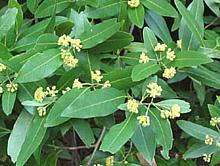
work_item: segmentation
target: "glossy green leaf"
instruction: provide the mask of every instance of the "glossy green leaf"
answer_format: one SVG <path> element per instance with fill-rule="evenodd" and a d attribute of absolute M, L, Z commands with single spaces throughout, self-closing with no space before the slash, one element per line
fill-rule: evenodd
<path fill-rule="evenodd" d="M 143 29 L 143 33 L 144 45 L 148 53 L 149 52 L 154 51 L 154 47 L 156 46 L 158 42 L 157 43 L 157 38 L 155 36 L 153 32 L 150 28 L 146 27 Z"/>
<path fill-rule="evenodd" d="M 38 6 L 38 2 L 39 4 L 40 0 L 27 0 L 27 6 L 28 8 L 31 12 L 32 13 L 34 14 Z"/>
<path fill-rule="evenodd" d="M 137 26 L 137 27 L 142 28 L 144 23 L 144 12 L 145 14 L 144 9 L 145 8 L 141 5 L 139 5 L 139 6 L 135 8 L 130 8 L 129 6 L 128 11 L 128 16 L 132 23 Z"/>
<path fill-rule="evenodd" d="M 12 56 L 12 55 L 9 51 L 7 47 L 2 43 L 0 43 L 0 58 L 4 60 L 4 59 L 7 60 L 11 58 Z"/>
<path fill-rule="evenodd" d="M 12 93 L 8 91 L 5 91 L 2 96 L 2 107 L 3 111 L 7 116 L 11 114 L 14 107 L 15 102 L 16 98 L 16 94 L 18 93 L 14 92 Z"/>

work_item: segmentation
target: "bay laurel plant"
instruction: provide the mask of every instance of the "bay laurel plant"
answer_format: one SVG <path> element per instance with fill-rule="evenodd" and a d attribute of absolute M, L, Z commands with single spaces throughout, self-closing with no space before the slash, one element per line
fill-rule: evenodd
<path fill-rule="evenodd" d="M 220 31 L 219 27 L 220 21 L 220 0 L 194 0 L 188 1 L 182 0 L 20 0 L 2 0 L 0 4 L 0 92 L 1 96 L 0 127 L 0 165 L 35 166 L 75 165 L 96 166 L 126 165 L 130 166 L 151 165 L 165 166 L 172 165 L 220 165 L 220 98 L 219 94 L 220 84 Z"/>

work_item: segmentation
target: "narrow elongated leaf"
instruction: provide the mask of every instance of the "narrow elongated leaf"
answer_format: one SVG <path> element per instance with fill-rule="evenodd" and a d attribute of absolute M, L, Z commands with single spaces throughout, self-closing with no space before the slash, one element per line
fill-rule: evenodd
<path fill-rule="evenodd" d="M 165 0 L 156 0 L 158 1 L 152 0 L 141 0 L 141 3 L 147 8 L 155 12 L 156 12 L 161 15 L 164 16 L 174 17 L 178 17 L 178 14 L 174 7 Z"/>
<path fill-rule="evenodd" d="M 52 108 L 47 116 L 45 126 L 47 127 L 51 127 L 56 126 L 65 122 L 69 120 L 71 118 L 65 117 L 61 117 L 61 115 L 63 111 L 64 110 L 70 106 L 76 103 L 76 101 L 80 99 L 81 97 L 82 96 L 88 92 L 88 88 L 86 89 L 81 89 L 83 90 L 76 89 L 72 89 L 74 90 L 69 91 L 65 94 L 59 98 Z M 72 111 L 74 111 L 73 109 Z"/>
<path fill-rule="evenodd" d="M 34 14 L 37 8 L 38 4 L 40 0 L 27 0 L 27 6 L 29 10 L 30 10 L 32 14 Z"/>
<path fill-rule="evenodd" d="M 116 89 L 112 88 L 109 88 L 105 89 L 100 89 L 93 91 L 91 91 L 82 96 L 74 103 L 70 105 L 66 108 L 65 109 L 61 115 L 63 117 L 79 118 L 83 118 L 100 117 L 109 115 L 116 111 L 118 106 L 124 102 L 125 97 L 124 93 Z"/>
<path fill-rule="evenodd" d="M 214 105 L 209 104 L 208 106 L 211 117 L 215 117 L 220 118 L 220 108 Z"/>
<path fill-rule="evenodd" d="M 132 80 L 135 81 L 139 81 L 144 79 L 159 71 L 160 69 L 159 65 L 158 65 L 154 63 L 149 63 L 145 64 L 139 64 L 135 66 L 134 67 L 132 71 Z"/>
<path fill-rule="evenodd" d="M 18 74 L 17 81 L 22 83 L 29 82 L 37 81 L 49 76 L 50 75 L 58 69 L 62 64 L 63 63 L 60 57 L 60 50 L 56 49 L 49 49 L 51 50 L 47 50 L 41 53 L 36 54 L 27 61 L 20 70 Z"/>
<path fill-rule="evenodd" d="M 118 31 L 119 31 L 120 25 L 120 23 L 116 23 L 116 20 L 114 19 L 110 19 L 112 20 L 108 20 L 101 23 L 93 26 L 89 29 L 77 37 L 81 39 L 84 50 L 85 49 L 91 48 L 103 42 L 109 38 L 113 35 Z"/>
<path fill-rule="evenodd" d="M 5 91 L 2 96 L 2 105 L 3 111 L 7 116 L 11 114 L 14 107 L 14 105 L 16 98 L 16 92 L 10 93 L 12 92 L 6 91 Z"/>
<path fill-rule="evenodd" d="M 17 159 L 16 166 L 23 166 L 30 157 L 39 146 L 41 143 L 43 139 L 46 132 L 47 128 L 44 127 L 45 118 L 42 118 L 38 116 L 36 116 L 32 122 L 27 133 L 25 140 L 22 146 L 21 150 Z"/>
<path fill-rule="evenodd" d="M 4 59 L 7 60 L 11 58 L 12 56 L 12 55 L 9 51 L 6 46 L 1 43 L 0 44 L 0 58 L 4 60 Z"/>
<path fill-rule="evenodd" d="M 185 132 L 193 137 L 194 137 L 200 140 L 204 141 L 206 136 L 207 135 L 208 135 L 215 138 L 220 137 L 220 134 L 217 132 L 213 130 L 191 122 L 183 120 L 179 120 L 177 123 L 180 128 Z"/>
<path fill-rule="evenodd" d="M 31 123 L 33 117 L 25 110 L 23 110 L 17 119 L 15 123 L 12 131 L 8 140 L 8 144 L 7 151 L 8 154 L 11 158 L 13 162 L 16 162 L 22 146 L 25 139 L 26 135 Z"/>
<path fill-rule="evenodd" d="M 100 150 L 105 151 L 107 151 L 113 154 L 120 150 L 121 147 L 131 138 L 137 127 L 137 123 L 136 116 L 132 114 L 131 114 L 121 123 L 113 126 L 105 136 L 103 140 L 101 145 Z"/>
<path fill-rule="evenodd" d="M 154 48 L 157 44 L 157 40 L 153 32 L 150 28 L 146 27 L 145 27 L 143 31 L 143 33 L 144 45 L 147 51 L 147 52 L 151 52 L 155 49 Z"/>
<path fill-rule="evenodd" d="M 141 5 L 139 5 L 139 6 L 135 8 L 130 8 L 129 6 L 128 10 L 128 14 L 129 18 L 133 24 L 140 28 L 142 28 L 144 23 L 144 7 Z"/>

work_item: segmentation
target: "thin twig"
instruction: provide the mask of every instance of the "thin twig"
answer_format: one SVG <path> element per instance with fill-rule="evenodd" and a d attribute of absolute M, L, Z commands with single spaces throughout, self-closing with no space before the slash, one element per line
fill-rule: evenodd
<path fill-rule="evenodd" d="M 74 151 L 75 150 L 85 149 L 94 148 L 95 146 L 96 145 L 92 145 L 88 147 L 89 146 L 79 146 L 69 147 L 65 147 L 53 145 L 48 144 L 47 146 L 55 149 L 68 150 Z"/>
<path fill-rule="evenodd" d="M 87 166 L 91 166 L 90 165 L 95 155 L 96 151 L 97 151 L 101 141 L 103 137 L 106 130 L 106 127 L 103 127 L 102 131 L 97 142 L 96 143 L 92 154 L 88 162 L 87 161 Z"/>

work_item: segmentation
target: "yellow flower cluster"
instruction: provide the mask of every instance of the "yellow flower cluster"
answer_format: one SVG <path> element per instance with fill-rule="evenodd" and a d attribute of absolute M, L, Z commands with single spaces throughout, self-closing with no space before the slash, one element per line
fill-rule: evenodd
<path fill-rule="evenodd" d="M 206 134 L 205 140 L 205 144 L 210 145 L 212 145 L 214 140 L 211 136 L 207 135 Z"/>
<path fill-rule="evenodd" d="M 138 116 L 137 119 L 139 121 L 139 125 L 140 124 L 144 127 L 146 127 L 150 125 L 150 117 L 145 115 L 140 115 L 142 116 Z"/>
<path fill-rule="evenodd" d="M 128 3 L 129 6 L 133 8 L 135 8 L 139 6 L 140 4 L 140 0 L 129 0 Z"/>
<path fill-rule="evenodd" d="M 14 93 L 13 92 L 17 91 L 18 87 L 18 84 L 16 83 L 12 83 L 12 82 L 8 84 L 7 85 L 6 83 L 7 91 Z"/>
<path fill-rule="evenodd" d="M 46 95 L 48 95 L 52 97 L 55 97 L 57 95 L 58 91 L 57 89 L 56 91 L 56 86 L 52 86 L 51 88 L 49 87 L 46 88 L 47 92 L 46 90 Z"/>
<path fill-rule="evenodd" d="M 167 52 L 166 53 L 166 58 L 171 61 L 173 61 L 176 57 L 175 52 L 170 49 L 172 48 L 168 48 Z"/>
<path fill-rule="evenodd" d="M 101 74 L 101 71 L 99 70 L 94 70 L 96 71 L 91 71 L 91 76 L 92 80 L 96 81 L 97 83 L 101 82 L 101 81 L 103 77 Z"/>
<path fill-rule="evenodd" d="M 164 44 L 157 43 L 156 47 L 155 45 L 154 51 L 159 52 L 164 52 L 166 50 L 167 46 L 168 45 Z"/>
<path fill-rule="evenodd" d="M 36 101 L 41 103 L 41 101 L 42 103 L 45 97 L 46 97 L 47 93 L 43 91 L 43 87 L 38 87 L 40 88 L 37 88 L 34 94 L 34 98 Z"/>
<path fill-rule="evenodd" d="M 5 70 L 6 70 L 6 66 L 4 64 L 0 63 L 0 72 L 1 72 Z"/>
<path fill-rule="evenodd" d="M 42 117 L 46 115 L 46 108 L 44 107 L 37 107 L 38 114 L 41 118 Z"/>
<path fill-rule="evenodd" d="M 139 102 L 134 99 L 129 99 L 127 103 L 127 108 L 129 112 L 134 113 L 138 113 L 138 110 Z"/>
<path fill-rule="evenodd" d="M 139 62 L 140 63 L 144 63 L 144 64 L 148 63 L 150 59 L 149 58 L 143 51 L 140 55 Z"/>
<path fill-rule="evenodd" d="M 151 83 L 146 86 L 150 89 L 147 89 L 147 93 L 151 94 L 150 95 L 150 97 L 155 98 L 161 96 L 162 89 L 161 86 L 160 86 L 156 83 Z"/>
<path fill-rule="evenodd" d="M 1 95 L 4 91 L 5 90 L 1 87 L 3 86 L 0 86 L 0 93 Z"/>
<path fill-rule="evenodd" d="M 180 39 L 181 40 L 177 40 L 177 46 L 178 48 L 182 48 L 182 40 Z"/>
<path fill-rule="evenodd" d="M 102 88 L 107 88 L 111 87 L 111 84 L 109 80 L 107 80 L 107 82 L 106 80 L 102 86 Z"/>
<path fill-rule="evenodd" d="M 169 79 L 170 79 L 174 77 L 176 73 L 176 69 L 173 67 L 169 67 L 171 68 L 167 68 L 164 70 L 163 77 Z"/>
<path fill-rule="evenodd" d="M 212 125 L 213 127 L 218 125 L 219 123 L 220 125 L 220 118 L 214 117 L 212 119 L 211 117 L 210 123 L 211 127 Z"/>
<path fill-rule="evenodd" d="M 106 166 L 113 166 L 114 160 L 114 156 L 110 156 L 106 158 Z"/>
<path fill-rule="evenodd" d="M 209 163 L 211 160 L 211 154 L 207 155 L 208 154 L 203 154 L 203 159 L 204 161 Z"/>
<path fill-rule="evenodd" d="M 73 83 L 72 88 L 75 88 L 79 89 L 83 88 L 83 86 L 81 82 L 80 83 L 79 79 L 75 79 Z"/>
<path fill-rule="evenodd" d="M 70 51 L 69 51 L 62 49 L 61 52 L 61 58 L 63 59 L 63 63 L 68 67 L 71 68 L 75 68 L 78 63 L 78 59 L 73 56 Z"/>
<path fill-rule="evenodd" d="M 179 105 L 177 104 L 173 104 L 175 105 L 172 105 L 170 113 L 170 118 L 173 119 L 177 117 L 180 117 L 181 109 Z"/>
<path fill-rule="evenodd" d="M 71 88 L 70 87 L 66 87 L 63 91 L 62 89 L 62 94 L 64 94 L 71 90 Z"/>
<path fill-rule="evenodd" d="M 161 110 L 160 113 L 161 118 L 166 119 L 168 119 L 170 117 L 171 113 L 170 111 L 166 110 Z"/>
<path fill-rule="evenodd" d="M 64 34 L 65 35 L 61 35 L 63 36 L 59 37 L 58 41 L 58 45 L 60 45 L 66 47 L 71 46 L 79 52 L 80 51 L 82 47 L 80 39 L 73 39 L 69 36 Z"/>

